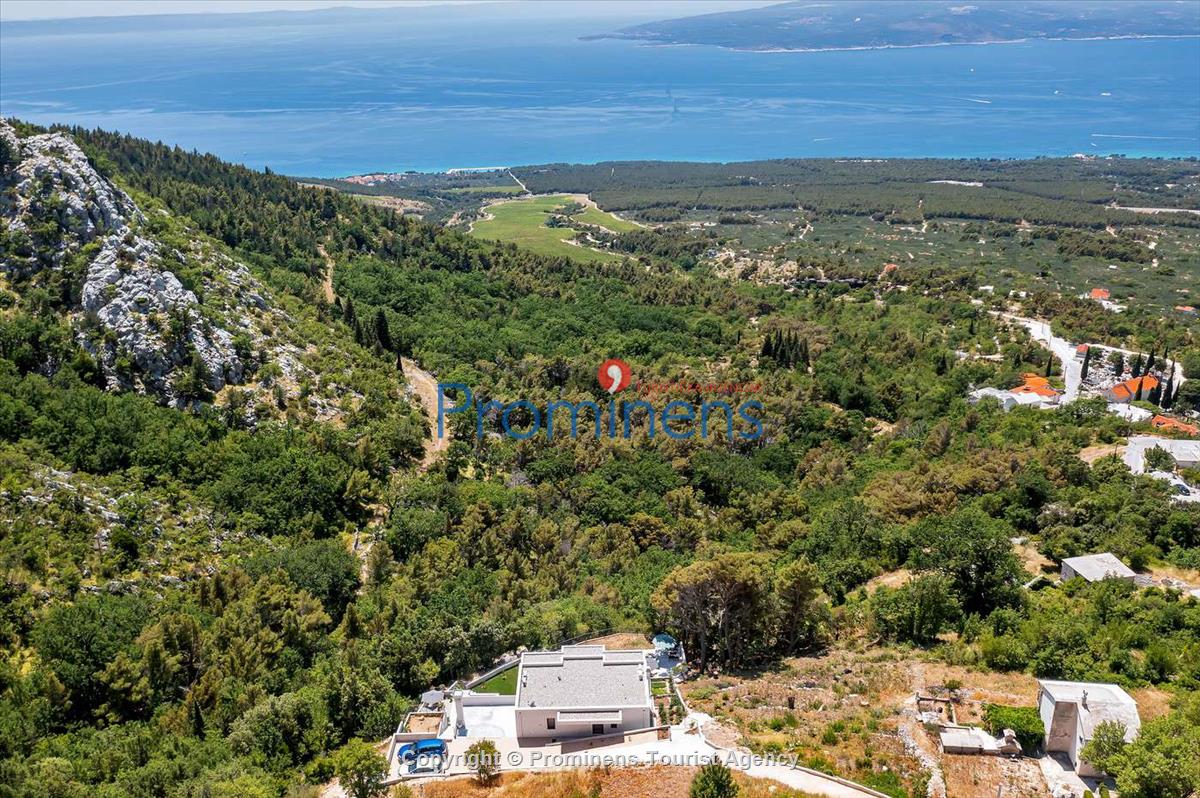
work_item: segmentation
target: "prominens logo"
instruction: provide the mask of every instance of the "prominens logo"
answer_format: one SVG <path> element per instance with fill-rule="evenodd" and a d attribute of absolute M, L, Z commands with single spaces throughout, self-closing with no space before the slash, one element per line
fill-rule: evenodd
<path fill-rule="evenodd" d="M 610 396 L 630 385 L 631 381 L 631 370 L 627 363 L 619 359 L 612 358 L 603 362 L 598 369 L 597 374 L 600 384 Z"/>
<path fill-rule="evenodd" d="M 504 434 L 517 440 L 528 440 L 544 429 L 547 438 L 554 438 L 556 420 L 560 435 L 566 433 L 564 425 L 569 424 L 569 437 L 577 438 L 582 425 L 585 436 L 591 427 L 595 438 L 632 438 L 636 430 L 643 430 L 650 439 L 660 432 L 673 439 L 708 438 L 710 427 L 725 429 L 726 440 L 757 440 L 763 436 L 762 403 L 754 399 L 745 400 L 735 408 L 729 399 L 716 399 L 699 403 L 680 399 L 665 400 L 676 389 L 691 395 L 716 393 L 726 397 L 760 390 L 757 383 L 734 383 L 704 384 L 692 382 L 659 383 L 637 386 L 643 393 L 663 397 L 666 404 L 660 408 L 644 398 L 618 402 L 615 395 L 633 384 L 631 367 L 621 359 L 611 358 L 601 363 L 596 372 L 599 385 L 609 396 L 608 401 L 551 401 L 542 409 L 526 398 L 506 403 L 493 400 L 476 402 L 472 390 L 463 383 L 438 383 L 438 437 L 444 437 L 447 417 L 475 409 L 475 433 L 481 439 L 485 434 L 485 423 L 494 424 L 497 420 Z M 447 398 L 456 399 L 453 405 L 447 406 Z"/>

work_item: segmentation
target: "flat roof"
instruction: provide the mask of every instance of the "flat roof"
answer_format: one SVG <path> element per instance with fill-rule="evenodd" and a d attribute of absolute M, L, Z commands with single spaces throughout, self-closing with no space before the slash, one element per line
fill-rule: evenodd
<path fill-rule="evenodd" d="M 1114 684 L 1039 680 L 1040 688 L 1057 703 L 1076 703 L 1080 722 L 1085 740 L 1091 740 L 1096 726 L 1105 721 L 1118 721 L 1126 727 L 1126 741 L 1132 741 L 1140 727 L 1140 718 L 1135 700 L 1124 689 Z"/>
<path fill-rule="evenodd" d="M 516 708 L 574 708 L 600 710 L 619 707 L 650 706 L 649 682 L 644 652 L 635 650 L 608 651 L 601 645 L 564 646 L 560 651 L 526 652 L 520 659 Z"/>
<path fill-rule="evenodd" d="M 982 729 L 971 727 L 947 728 L 940 731 L 939 736 L 943 748 L 970 749 L 981 751 L 998 751 L 1000 746 L 996 739 Z"/>
<path fill-rule="evenodd" d="M 1162 438 L 1154 436 L 1130 436 L 1123 459 L 1133 473 L 1140 474 L 1144 472 L 1145 466 L 1144 460 L 1146 451 L 1157 446 L 1171 454 L 1177 461 L 1194 462 L 1200 461 L 1200 440 L 1189 440 Z"/>
<path fill-rule="evenodd" d="M 1068 566 L 1078 574 L 1088 581 L 1099 581 L 1109 578 L 1131 578 L 1136 576 L 1135 572 L 1127 566 L 1114 555 L 1108 552 L 1100 553 L 1063 559 L 1063 564 Z"/>

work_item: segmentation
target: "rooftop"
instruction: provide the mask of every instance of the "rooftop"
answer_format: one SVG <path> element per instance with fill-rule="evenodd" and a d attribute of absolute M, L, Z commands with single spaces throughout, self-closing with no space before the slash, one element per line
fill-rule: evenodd
<path fill-rule="evenodd" d="M 1154 390 L 1161 382 L 1153 375 L 1142 375 L 1116 384 L 1110 389 L 1119 399 L 1136 398 L 1140 388 L 1143 398 L 1148 400 L 1150 391 Z"/>
<path fill-rule="evenodd" d="M 1063 564 L 1068 566 L 1078 574 L 1088 581 L 1099 581 L 1109 578 L 1135 577 L 1135 573 L 1114 555 L 1108 552 L 1100 553 L 1063 559 Z"/>
<path fill-rule="evenodd" d="M 1092 738 L 1094 728 L 1104 721 L 1116 721 L 1124 724 L 1126 731 L 1125 740 L 1132 741 L 1141 725 L 1136 703 L 1130 695 L 1120 687 L 1114 684 L 1039 680 L 1039 687 L 1056 703 L 1075 703 L 1080 714 L 1080 720 L 1085 741 Z"/>
<path fill-rule="evenodd" d="M 1124 461 L 1129 467 L 1132 473 L 1137 474 L 1145 473 L 1145 451 L 1156 447 L 1164 449 L 1177 461 L 1188 463 L 1200 462 L 1200 440 L 1190 440 L 1163 438 L 1146 435 L 1130 437 L 1123 457 Z"/>
<path fill-rule="evenodd" d="M 1028 393 L 1047 398 L 1055 397 L 1060 393 L 1051 386 L 1048 379 L 1042 376 L 1031 373 L 1026 373 L 1022 375 L 1024 382 L 1022 385 L 1012 389 L 1011 392 L 1015 394 Z"/>
<path fill-rule="evenodd" d="M 1195 435 L 1200 434 L 1200 428 L 1194 425 L 1186 423 L 1170 417 L 1159 414 L 1152 419 L 1151 424 L 1156 428 L 1173 430 L 1190 435 Z"/>
<path fill-rule="evenodd" d="M 598 645 L 564 646 L 560 651 L 526 652 L 521 657 L 516 704 L 517 708 L 601 708 L 646 706 L 650 701 L 645 652 L 637 650 L 608 650 Z"/>

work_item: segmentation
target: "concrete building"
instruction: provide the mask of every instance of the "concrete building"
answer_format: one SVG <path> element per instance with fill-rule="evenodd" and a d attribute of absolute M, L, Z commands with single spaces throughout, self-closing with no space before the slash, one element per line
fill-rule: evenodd
<path fill-rule="evenodd" d="M 1127 566 L 1113 554 L 1106 552 L 1063 559 L 1060 577 L 1065 581 L 1079 576 L 1089 582 L 1095 582 L 1110 579 L 1119 579 L 1129 581 L 1133 581 L 1136 575 L 1134 571 Z"/>
<path fill-rule="evenodd" d="M 968 395 L 968 401 L 974 404 L 986 398 L 995 399 L 1006 412 L 1014 408 L 1023 406 L 1044 409 L 1056 407 L 1060 400 L 1060 392 L 1051 386 L 1046 378 L 1035 374 L 1023 374 L 1023 385 L 1007 390 L 985 387 L 971 391 Z"/>
<path fill-rule="evenodd" d="M 516 736 L 520 739 L 536 738 L 554 740 L 613 734 L 652 727 L 653 711 L 646 652 L 638 650 L 607 650 L 601 645 L 564 646 L 560 651 L 527 652 L 521 655 L 515 704 Z"/>
<path fill-rule="evenodd" d="M 1122 688 L 1113 684 L 1039 680 L 1038 708 L 1046 730 L 1045 749 L 1048 753 L 1064 753 L 1080 776 L 1099 776 L 1099 771 L 1079 755 L 1082 749 L 1093 738 L 1096 728 L 1105 721 L 1115 721 L 1125 726 L 1125 741 L 1133 741 L 1140 728 L 1140 719 L 1136 703 Z"/>
<path fill-rule="evenodd" d="M 1179 469 L 1200 467 L 1200 440 L 1190 440 L 1163 438 L 1146 435 L 1130 437 L 1122 458 L 1133 474 L 1140 474 L 1146 472 L 1145 453 L 1155 447 L 1162 448 L 1171 455 Z"/>

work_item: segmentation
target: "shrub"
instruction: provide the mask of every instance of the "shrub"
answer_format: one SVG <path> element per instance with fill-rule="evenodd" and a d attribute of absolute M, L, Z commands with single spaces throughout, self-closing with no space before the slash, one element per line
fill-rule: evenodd
<path fill-rule="evenodd" d="M 730 769 L 718 762 L 713 762 L 700 768 L 693 780 L 689 790 L 689 798 L 733 798 L 738 795 L 739 789 L 733 778 Z"/>
<path fill-rule="evenodd" d="M 984 718 L 990 733 L 998 736 L 1006 729 L 1013 729 L 1024 751 L 1033 753 L 1041 744 L 1045 735 L 1044 725 L 1036 707 L 1012 707 L 995 704 L 985 704 Z"/>
<path fill-rule="evenodd" d="M 466 751 L 467 763 L 474 770 L 477 782 L 483 785 L 491 784 L 499 772 L 500 756 L 495 744 L 491 741 L 484 739 L 471 745 Z"/>
<path fill-rule="evenodd" d="M 1000 671 L 1021 671 L 1028 665 L 1028 652 L 1022 642 L 1016 639 L 1004 636 L 998 637 L 989 636 L 983 639 L 980 644 L 981 653 L 984 661 L 989 668 Z"/>

